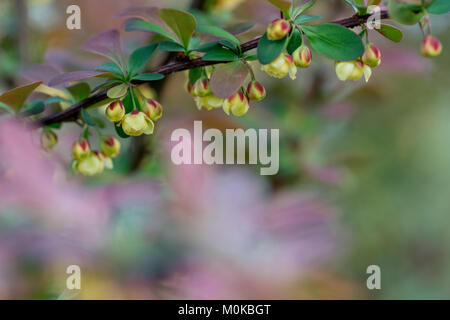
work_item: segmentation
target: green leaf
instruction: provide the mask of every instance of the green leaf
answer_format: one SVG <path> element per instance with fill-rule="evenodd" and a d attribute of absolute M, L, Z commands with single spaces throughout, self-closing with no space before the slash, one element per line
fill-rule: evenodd
<path fill-rule="evenodd" d="M 211 77 L 210 83 L 212 92 L 218 97 L 224 99 L 231 97 L 234 94 L 242 87 L 249 74 L 249 70 L 247 66 L 241 61 L 230 63 L 217 66 Z"/>
<path fill-rule="evenodd" d="M 247 61 L 254 61 L 258 60 L 258 56 L 255 54 L 251 55 L 245 56 L 243 58 Z"/>
<path fill-rule="evenodd" d="M 104 83 L 99 85 L 93 89 L 92 90 L 91 92 L 95 92 L 101 89 L 115 84 L 122 83 L 121 81 L 117 80 L 111 80 L 109 81 L 108 81 Z"/>
<path fill-rule="evenodd" d="M 272 41 L 267 38 L 266 32 L 261 38 L 258 43 L 258 48 L 257 55 L 258 53 L 258 58 L 261 64 L 268 64 L 277 58 L 283 50 L 286 44 L 288 37 L 286 37 L 283 39 L 275 41 Z"/>
<path fill-rule="evenodd" d="M 239 51 L 238 47 L 229 41 L 227 40 L 219 40 L 219 42 L 218 43 L 223 46 L 230 49 L 236 53 L 239 54 L 240 51 Z"/>
<path fill-rule="evenodd" d="M 45 109 L 45 105 L 44 101 L 40 100 L 38 100 L 32 102 L 24 108 L 22 109 L 21 114 L 23 116 L 31 116 L 36 115 L 42 113 Z"/>
<path fill-rule="evenodd" d="M 157 73 L 145 73 L 133 77 L 132 79 L 134 80 L 145 81 L 153 81 L 160 80 L 164 78 L 164 75 Z"/>
<path fill-rule="evenodd" d="M 306 15 L 301 15 L 296 18 L 295 21 L 296 24 L 301 24 L 314 20 L 323 18 L 321 17 L 323 16 L 313 15 L 308 15 L 304 14 Z"/>
<path fill-rule="evenodd" d="M 59 123 L 56 123 L 45 126 L 45 128 L 54 129 L 60 129 L 62 127 L 62 123 L 61 122 L 57 122 Z"/>
<path fill-rule="evenodd" d="M 97 122 L 94 121 L 89 114 L 87 110 L 83 108 L 82 110 L 81 108 L 81 116 L 85 123 L 89 125 L 90 126 L 98 126 Z"/>
<path fill-rule="evenodd" d="M 7 91 L 0 95 L 0 102 L 8 106 L 17 113 L 19 113 L 28 98 L 35 89 L 43 83 L 41 81 L 33 83 L 27 85 L 12 89 Z"/>
<path fill-rule="evenodd" d="M 86 83 L 79 83 L 77 84 L 72 86 L 67 88 L 67 89 L 74 99 L 75 103 L 76 102 L 83 100 L 88 97 L 91 91 L 90 86 Z"/>
<path fill-rule="evenodd" d="M 102 71 L 111 73 L 121 78 L 124 76 L 122 71 L 120 67 L 116 64 L 112 62 L 107 62 L 109 63 L 106 63 L 96 67 L 95 70 L 96 71 Z"/>
<path fill-rule="evenodd" d="M 219 47 L 215 47 L 207 52 L 205 56 L 203 56 L 202 60 L 207 61 L 235 61 L 239 59 L 239 58 L 235 53 L 230 50 L 223 48 Z"/>
<path fill-rule="evenodd" d="M 65 102 L 67 103 L 71 103 L 73 102 L 67 99 L 65 99 L 61 97 L 51 97 L 44 101 L 46 102 L 43 102 L 47 105 L 55 103 Z"/>
<path fill-rule="evenodd" d="M 184 47 L 176 42 L 170 41 L 164 41 L 159 44 L 159 50 L 169 52 L 183 52 L 185 51 Z"/>
<path fill-rule="evenodd" d="M 379 30 L 376 28 L 375 30 L 385 37 L 395 42 L 399 42 L 402 40 L 403 36 L 402 32 L 398 29 L 392 26 L 388 25 L 382 24 Z"/>
<path fill-rule="evenodd" d="M 122 101 L 126 112 L 127 114 L 131 112 L 135 109 L 134 106 L 132 95 L 132 90 L 127 90 L 127 94 L 126 95 Z"/>
<path fill-rule="evenodd" d="M 435 0 L 427 9 L 428 12 L 432 14 L 444 14 L 449 12 L 450 10 L 450 1 L 446 0 Z"/>
<path fill-rule="evenodd" d="M 287 51 L 291 56 L 293 52 L 302 45 L 303 40 L 299 30 L 297 29 L 295 29 L 292 33 L 288 42 L 287 47 Z"/>
<path fill-rule="evenodd" d="M 194 68 L 189 70 L 189 81 L 191 85 L 195 85 L 194 84 L 197 80 L 201 78 L 202 74 L 202 68 Z"/>
<path fill-rule="evenodd" d="M 197 26 L 197 22 L 195 18 L 192 14 L 182 11 L 174 9 L 162 9 L 159 11 L 159 15 L 163 21 L 168 25 L 177 36 L 186 50 L 187 48 L 188 50 L 190 41 L 195 31 L 195 27 Z"/>
<path fill-rule="evenodd" d="M 125 28 L 126 31 L 140 31 L 153 32 L 158 34 L 166 38 L 176 42 L 178 40 L 168 32 L 159 26 L 150 22 L 140 19 L 132 19 L 126 23 Z"/>
<path fill-rule="evenodd" d="M 110 99 L 119 99 L 123 97 L 127 94 L 128 86 L 128 85 L 123 83 L 123 84 L 116 86 L 108 90 L 107 95 Z"/>
<path fill-rule="evenodd" d="M 198 32 L 207 34 L 215 36 L 229 41 L 239 47 L 240 45 L 240 41 L 233 35 L 227 31 L 221 28 L 215 26 L 209 25 L 200 25 L 196 27 L 197 32 Z"/>
<path fill-rule="evenodd" d="M 316 26 L 303 26 L 302 30 L 308 38 L 312 47 L 321 54 L 335 60 L 346 61 L 355 59 L 361 56 L 364 52 L 364 46 L 359 36 L 355 33 L 342 26 L 334 24 L 324 24 Z"/>
<path fill-rule="evenodd" d="M 131 55 L 129 59 L 129 64 L 128 68 L 130 75 L 134 75 L 141 71 L 145 66 L 148 60 L 155 50 L 157 48 L 158 44 L 152 44 L 138 49 L 134 51 Z"/>
<path fill-rule="evenodd" d="M 283 10 L 285 11 L 290 9 L 292 5 L 291 1 L 287 0 L 268 0 L 269 2 L 281 10 Z"/>
<path fill-rule="evenodd" d="M 2 102 L 0 102 L 0 109 L 4 109 L 3 110 L 8 112 L 9 113 L 14 114 L 14 111 L 9 106 Z"/>
<path fill-rule="evenodd" d="M 312 0 L 302 6 L 297 9 L 299 10 L 295 10 L 295 12 L 294 17 L 300 14 L 309 9 L 316 4 L 316 0 Z"/>

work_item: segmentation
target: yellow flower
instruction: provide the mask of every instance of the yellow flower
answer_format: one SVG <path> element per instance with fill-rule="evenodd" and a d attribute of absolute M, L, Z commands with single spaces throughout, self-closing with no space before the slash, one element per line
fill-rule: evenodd
<path fill-rule="evenodd" d="M 242 92 L 239 92 L 224 101 L 223 108 L 224 112 L 228 115 L 230 115 L 230 111 L 235 116 L 241 116 L 245 115 L 248 111 L 250 106 L 248 97 Z"/>
<path fill-rule="evenodd" d="M 261 69 L 271 76 L 277 78 L 281 79 L 289 74 L 292 80 L 296 79 L 297 68 L 291 56 L 282 52 L 275 60 L 268 64 L 263 65 Z"/>
<path fill-rule="evenodd" d="M 195 97 L 194 99 L 196 103 L 198 109 L 201 110 L 202 107 L 205 107 L 208 111 L 213 109 L 220 108 L 223 106 L 224 100 L 220 98 L 219 98 L 213 94 L 203 97 Z"/>
<path fill-rule="evenodd" d="M 74 170 L 86 176 L 94 176 L 94 175 L 102 173 L 104 169 L 104 163 L 102 158 L 98 152 L 92 152 L 88 157 L 82 160 L 78 161 L 75 162 L 73 166 Z"/>
<path fill-rule="evenodd" d="M 352 60 L 354 61 L 343 61 L 335 62 L 335 68 L 337 76 L 341 81 L 352 80 L 359 80 L 364 74 L 364 65 L 361 61 L 357 60 Z"/>
<path fill-rule="evenodd" d="M 145 114 L 139 111 L 140 110 L 136 110 L 125 116 L 122 122 L 122 128 L 124 132 L 128 135 L 133 136 L 139 136 L 143 134 L 149 135 L 153 133 L 154 128 L 154 124 L 152 120 Z"/>

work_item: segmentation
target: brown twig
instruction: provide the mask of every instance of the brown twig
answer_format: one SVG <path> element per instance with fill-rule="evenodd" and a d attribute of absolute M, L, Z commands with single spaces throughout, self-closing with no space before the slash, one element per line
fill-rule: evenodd
<path fill-rule="evenodd" d="M 106 99 L 107 97 L 107 90 L 104 90 L 74 105 L 70 108 L 43 118 L 38 120 L 35 124 L 38 126 L 44 126 L 62 122 L 71 121 L 79 117 L 80 110 L 88 107 Z M 223 61 L 205 61 L 200 58 L 189 61 L 181 61 L 171 62 L 152 71 L 154 73 L 159 73 L 166 76 L 181 71 L 223 63 Z M 359 26 L 367 21 L 370 15 L 361 16 L 355 15 L 352 17 L 332 22 L 332 23 L 341 25 L 348 28 L 351 28 Z M 258 37 L 241 45 L 242 49 L 242 52 L 246 52 L 256 48 L 261 37 Z M 389 17 L 387 11 L 381 11 L 381 19 L 386 19 Z M 142 83 L 143 82 L 138 82 L 135 84 Z"/>

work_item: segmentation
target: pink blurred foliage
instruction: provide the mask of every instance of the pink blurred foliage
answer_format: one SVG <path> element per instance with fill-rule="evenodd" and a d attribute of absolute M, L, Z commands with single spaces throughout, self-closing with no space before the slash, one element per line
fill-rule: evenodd
<path fill-rule="evenodd" d="M 263 178 L 241 169 L 204 167 L 199 165 L 168 166 L 169 176 L 164 183 L 146 179 L 113 183 L 94 188 L 85 186 L 77 178 L 67 182 L 64 171 L 56 162 L 55 153 L 45 154 L 33 141 L 32 136 L 38 134 L 16 121 L 0 122 L 0 216 L 4 217 L 12 212 L 18 220 L 17 225 L 11 228 L 0 225 L 3 231 L 0 235 L 0 297 L 26 297 L 27 291 L 40 284 L 36 278 L 32 284 L 25 283 L 18 267 L 23 256 L 44 264 L 45 269 L 71 260 L 85 268 L 105 269 L 118 288 L 134 287 L 126 278 L 144 277 L 140 283 L 146 283 L 152 292 L 158 292 L 158 271 L 150 269 L 162 264 L 164 277 L 171 290 L 160 292 L 157 296 L 167 297 L 208 299 L 215 298 L 270 298 L 293 297 L 292 288 L 307 270 L 330 259 L 338 247 L 339 239 L 331 225 L 336 212 L 323 196 L 315 191 L 272 192 Z M 118 238 L 122 257 L 112 252 Z M 118 258 L 123 259 L 122 268 L 115 271 L 113 267 Z M 133 209 L 138 203 L 144 211 L 141 217 Z M 121 218 L 139 222 L 135 224 L 120 224 Z M 126 252 L 136 250 L 136 246 L 142 249 L 130 257 Z M 22 286 L 17 293 L 17 281 L 22 281 Z M 133 241 L 143 241 L 140 245 Z"/>
<path fill-rule="evenodd" d="M 425 73 L 430 71 L 432 66 L 431 62 L 425 58 L 421 56 L 417 50 L 411 50 L 411 48 L 401 47 L 394 47 L 392 46 L 386 47 L 382 47 L 383 56 L 383 60 L 382 65 L 379 69 L 388 72 L 397 72 L 401 71 L 403 73 Z"/>
<path fill-rule="evenodd" d="M 289 288 L 303 273 L 307 269 L 332 257 L 337 246 L 338 237 L 331 229 L 330 221 L 336 213 L 333 207 L 327 203 L 322 196 L 313 191 L 284 192 L 273 194 L 261 177 L 253 175 L 246 171 L 232 169 L 216 170 L 209 167 L 197 165 L 172 166 L 170 184 L 175 192 L 172 203 L 172 213 L 179 224 L 183 226 L 182 233 L 193 246 L 192 259 L 173 283 L 181 298 L 213 299 L 286 297 Z"/>

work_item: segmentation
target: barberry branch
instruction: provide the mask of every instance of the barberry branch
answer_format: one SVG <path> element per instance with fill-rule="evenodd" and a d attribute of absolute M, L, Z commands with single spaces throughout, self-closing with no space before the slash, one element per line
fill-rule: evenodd
<path fill-rule="evenodd" d="M 35 122 L 36 126 L 40 127 L 62 122 L 74 121 L 79 118 L 80 111 L 106 99 L 107 99 L 107 90 L 104 90 L 80 102 L 67 109 L 40 119 Z M 225 63 L 222 61 L 205 61 L 200 58 L 193 60 L 179 61 L 171 62 L 152 71 L 154 73 L 159 73 L 166 76 L 174 73 L 196 68 Z M 371 15 L 358 16 L 360 15 L 354 15 L 354 16 L 344 19 L 332 22 L 332 23 L 341 25 L 348 28 L 356 27 L 367 22 L 367 21 Z M 261 37 L 258 37 L 241 45 L 243 53 L 256 48 Z M 388 12 L 384 9 L 381 13 L 381 19 L 385 19 L 389 18 Z M 136 81 L 135 84 L 145 83 L 142 81 Z"/>

